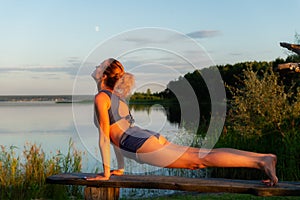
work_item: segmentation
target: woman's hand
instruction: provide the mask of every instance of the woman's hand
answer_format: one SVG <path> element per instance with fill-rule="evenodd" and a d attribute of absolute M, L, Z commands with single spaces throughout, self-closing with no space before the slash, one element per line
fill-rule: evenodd
<path fill-rule="evenodd" d="M 110 171 L 111 175 L 113 175 L 120 176 L 124 174 L 124 169 L 122 168 L 123 169 L 112 170 Z"/>
<path fill-rule="evenodd" d="M 110 171 L 110 175 L 108 176 L 104 176 L 104 173 L 100 173 L 95 176 L 97 177 L 84 177 L 85 180 L 91 180 L 89 181 L 97 180 L 106 181 L 104 180 L 109 180 L 109 179 L 111 175 L 120 176 L 124 174 L 124 169 L 122 168 L 123 169 L 111 170 Z"/>

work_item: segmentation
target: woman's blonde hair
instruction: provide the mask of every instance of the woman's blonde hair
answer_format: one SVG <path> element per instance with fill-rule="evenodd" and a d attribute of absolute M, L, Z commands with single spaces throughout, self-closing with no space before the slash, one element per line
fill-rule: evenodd
<path fill-rule="evenodd" d="M 125 72 L 122 77 L 118 80 L 114 88 L 114 92 L 119 96 L 122 98 L 126 98 L 131 94 L 133 87 L 134 89 L 135 83 L 135 79 L 133 74 Z"/>
<path fill-rule="evenodd" d="M 125 72 L 123 65 L 117 60 L 113 58 L 109 58 L 101 63 L 97 68 L 92 75 L 97 82 L 98 85 L 101 82 L 99 77 L 103 76 L 102 75 L 102 74 L 107 76 L 107 80 L 106 78 L 105 83 L 106 86 L 114 91 L 114 93 L 122 98 L 125 98 L 129 96 L 135 84 L 135 79 L 133 75 L 129 73 Z"/>

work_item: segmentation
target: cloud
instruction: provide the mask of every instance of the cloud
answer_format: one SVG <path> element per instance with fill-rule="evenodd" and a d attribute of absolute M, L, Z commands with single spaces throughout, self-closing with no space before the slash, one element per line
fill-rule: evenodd
<path fill-rule="evenodd" d="M 217 30 L 199 30 L 201 31 L 197 31 L 189 33 L 186 35 L 192 38 L 198 39 L 211 37 L 215 37 L 221 35 L 221 32 Z"/>
<path fill-rule="evenodd" d="M 163 35 L 158 37 L 157 37 L 149 38 L 149 36 L 144 37 L 140 36 L 132 37 L 125 38 L 123 41 L 127 42 L 132 43 L 138 46 L 143 45 L 157 45 L 166 44 L 170 43 L 174 41 L 171 37 L 166 37 Z"/>
<path fill-rule="evenodd" d="M 238 53 L 232 52 L 228 54 L 231 56 L 243 56 L 243 54 L 242 53 Z"/>
<path fill-rule="evenodd" d="M 0 72 L 2 73 L 6 73 L 23 72 L 42 73 L 65 73 L 71 75 L 76 75 L 77 71 L 78 71 L 78 67 L 74 66 L 63 67 L 59 66 L 28 66 L 24 67 L 14 67 L 4 68 L 0 68 Z"/>
<path fill-rule="evenodd" d="M 154 31 L 153 35 L 151 31 L 150 32 L 145 35 L 144 37 L 141 33 L 141 35 L 135 35 L 127 37 L 121 38 L 124 40 L 123 41 L 132 43 L 141 44 L 156 44 L 169 43 L 173 43 L 175 39 L 179 39 L 180 43 L 186 41 L 181 34 L 177 33 L 173 33 L 171 34 L 168 32 L 160 32 L 160 34 L 155 33 Z M 221 31 L 217 30 L 200 30 L 195 32 L 187 33 L 186 35 L 192 38 L 197 39 L 205 38 L 214 37 L 221 35 Z"/>
<path fill-rule="evenodd" d="M 94 69 L 97 64 L 98 63 L 94 63 L 86 61 L 82 64 L 82 59 L 79 57 L 74 57 L 76 56 L 72 57 L 67 57 L 66 56 L 65 63 L 61 65 L 22 65 L 18 66 L 0 67 L 0 76 L 2 73 L 2 75 L 6 73 L 26 73 L 24 72 L 35 73 L 31 76 L 35 78 L 36 78 L 35 74 L 54 74 L 52 75 L 64 74 L 68 75 L 73 76 L 73 77 L 78 75 L 80 76 L 84 75 L 84 76 L 88 75 L 89 76 Z"/>
<path fill-rule="evenodd" d="M 153 43 L 157 42 L 157 41 L 153 39 L 153 40 L 149 38 L 135 37 L 137 38 L 125 38 L 124 41 L 138 43 L 144 44 Z"/>
<path fill-rule="evenodd" d="M 161 28 L 143 28 L 141 29 L 136 29 L 136 30 L 125 33 L 116 38 L 116 43 L 119 44 L 120 42 L 124 42 L 131 43 L 138 45 L 146 45 L 161 44 L 172 43 L 174 38 L 176 39 L 180 34 L 177 32 Z"/>

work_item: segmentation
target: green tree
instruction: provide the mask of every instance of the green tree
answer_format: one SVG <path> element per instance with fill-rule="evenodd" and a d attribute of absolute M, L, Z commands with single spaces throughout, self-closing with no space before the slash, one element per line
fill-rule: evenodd
<path fill-rule="evenodd" d="M 148 88 L 146 92 L 146 95 L 149 96 L 151 95 L 151 90 Z"/>

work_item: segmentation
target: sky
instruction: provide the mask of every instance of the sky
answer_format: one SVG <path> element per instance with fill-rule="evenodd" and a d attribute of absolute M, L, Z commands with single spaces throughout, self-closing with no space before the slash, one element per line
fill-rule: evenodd
<path fill-rule="evenodd" d="M 92 0 L 88 1 L 78 0 L 45 0 L 41 1 L 33 0 L 2 0 L 0 10 L 0 95 L 45 95 L 68 94 L 94 94 L 96 85 L 90 77 L 93 68 L 109 56 L 119 59 L 128 71 L 135 74 L 137 82 L 137 90 L 163 90 L 168 82 L 196 69 L 218 64 L 231 64 L 247 61 L 271 61 L 277 58 L 285 58 L 288 52 L 279 46 L 279 42 L 295 42 L 295 33 L 300 33 L 299 13 L 300 7 L 300 0 L 181 0 L 122 0 L 100 1 Z"/>

